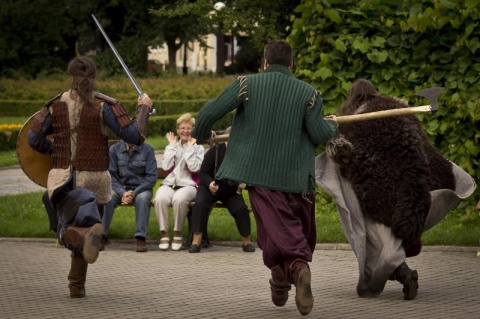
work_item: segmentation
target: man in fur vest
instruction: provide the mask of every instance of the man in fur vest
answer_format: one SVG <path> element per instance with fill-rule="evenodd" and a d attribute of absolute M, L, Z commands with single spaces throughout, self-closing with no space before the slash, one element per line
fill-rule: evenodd
<path fill-rule="evenodd" d="M 327 147 L 327 151 L 316 158 L 316 180 L 318 185 L 335 198 L 342 225 L 359 263 L 360 278 L 357 287 L 357 294 L 361 297 L 369 297 L 379 295 L 383 290 L 387 280 L 395 280 L 403 284 L 403 299 L 410 300 L 417 296 L 418 282 L 418 273 L 407 265 L 406 258 L 418 255 L 421 250 L 421 234 L 437 223 L 452 209 L 457 205 L 460 199 L 468 197 L 475 190 L 475 183 L 469 175 L 453 163 L 444 158 L 430 143 L 417 118 L 413 114 L 340 124 L 340 136 L 332 140 Z M 368 80 L 359 79 L 352 84 L 347 101 L 340 108 L 339 115 L 348 115 L 408 107 L 405 103 L 395 98 L 379 94 Z"/>
<path fill-rule="evenodd" d="M 70 298 L 85 298 L 85 285 L 88 266 L 97 260 L 99 253 L 99 247 L 103 234 L 103 229 L 101 217 L 104 205 L 110 201 L 112 185 L 108 165 L 109 158 L 107 129 L 109 128 L 123 140 L 130 144 L 140 145 L 144 141 L 152 100 L 146 95 L 139 99 L 134 120 L 130 118 L 125 108 L 116 100 L 95 91 L 96 66 L 93 60 L 84 55 L 71 60 L 68 67 L 68 73 L 71 78 L 71 86 L 68 91 L 60 94 L 45 104 L 40 111 L 35 114 L 31 128 L 28 134 L 28 144 L 35 150 L 42 154 L 51 154 L 54 167 L 49 171 L 47 184 L 48 198 L 46 207 L 56 212 L 58 223 L 56 228 L 58 239 L 67 249 L 71 250 L 71 267 L 68 275 Z"/>

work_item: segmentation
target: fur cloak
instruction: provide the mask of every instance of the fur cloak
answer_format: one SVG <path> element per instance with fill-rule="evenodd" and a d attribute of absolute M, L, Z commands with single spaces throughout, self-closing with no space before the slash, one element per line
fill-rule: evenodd
<path fill-rule="evenodd" d="M 407 245 L 418 240 L 424 230 L 424 223 L 430 207 L 430 200 L 429 191 L 436 189 L 447 189 L 454 190 L 455 184 L 451 162 L 447 160 L 431 145 L 418 120 L 414 115 L 388 117 L 379 119 L 342 124 L 339 131 L 351 144 L 354 148 L 349 152 L 340 152 L 332 157 L 335 162 L 341 162 L 340 169 L 341 174 L 350 182 L 359 202 L 363 214 L 374 221 L 390 227 L 395 236 L 401 238 Z M 407 107 L 403 102 L 392 97 L 377 95 L 361 107 L 361 113 Z"/>
<path fill-rule="evenodd" d="M 335 199 L 343 229 L 357 257 L 360 275 L 357 290 L 358 296 L 368 296 L 380 294 L 387 281 L 398 266 L 406 260 L 405 247 L 420 239 L 423 232 L 438 223 L 463 198 L 470 196 L 476 187 L 472 177 L 455 164 L 447 160 L 430 144 L 417 119 L 414 115 L 392 117 L 366 121 L 340 124 L 340 133 L 344 138 L 337 139 L 337 143 L 330 143 L 326 152 L 316 157 L 316 182 L 321 188 Z M 383 96 L 377 96 L 361 107 L 358 113 L 364 113 L 407 106 L 396 99 Z"/>

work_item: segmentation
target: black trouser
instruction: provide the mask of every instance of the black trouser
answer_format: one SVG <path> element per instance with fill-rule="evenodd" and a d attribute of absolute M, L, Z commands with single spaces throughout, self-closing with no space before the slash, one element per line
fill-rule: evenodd
<path fill-rule="evenodd" d="M 45 191 L 44 195 L 42 196 L 42 200 L 49 218 L 50 229 L 54 232 L 56 232 L 58 224 L 58 220 L 57 213 L 52 206 L 48 195 L 48 191 Z"/>
<path fill-rule="evenodd" d="M 235 220 L 237 228 L 241 236 L 244 237 L 249 236 L 251 232 L 251 223 L 248 209 L 242 196 L 238 194 L 217 195 L 213 195 L 208 188 L 201 185 L 199 185 L 192 213 L 192 226 L 191 230 L 194 232 L 198 232 L 205 233 L 207 228 L 208 220 L 213 204 L 218 201 L 222 202 L 227 208 L 229 212 Z"/>

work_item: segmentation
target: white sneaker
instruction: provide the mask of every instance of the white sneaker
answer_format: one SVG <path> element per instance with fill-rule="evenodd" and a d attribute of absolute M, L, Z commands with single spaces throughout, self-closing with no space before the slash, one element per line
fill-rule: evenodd
<path fill-rule="evenodd" d="M 182 237 L 173 237 L 172 245 L 171 245 L 172 250 L 177 251 L 181 249 L 183 240 L 182 241 Z"/>
<path fill-rule="evenodd" d="M 169 239 L 168 237 L 164 237 L 160 239 L 159 249 L 162 250 L 168 250 L 169 248 Z"/>

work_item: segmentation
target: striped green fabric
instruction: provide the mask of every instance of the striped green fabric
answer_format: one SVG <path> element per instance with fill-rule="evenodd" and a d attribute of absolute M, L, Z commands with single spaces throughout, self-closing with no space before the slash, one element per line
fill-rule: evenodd
<path fill-rule="evenodd" d="M 203 140 L 210 136 L 212 125 L 232 110 L 236 109 L 225 158 L 217 174 L 219 179 L 227 179 L 265 188 L 287 192 L 304 192 L 315 188 L 314 167 L 315 147 L 337 134 L 337 125 L 333 122 L 324 120 L 322 112 L 322 99 L 320 93 L 308 84 L 295 78 L 287 67 L 279 65 L 270 65 L 264 73 L 240 77 L 225 89 L 220 95 L 203 106 L 198 115 L 192 135 Z"/>

